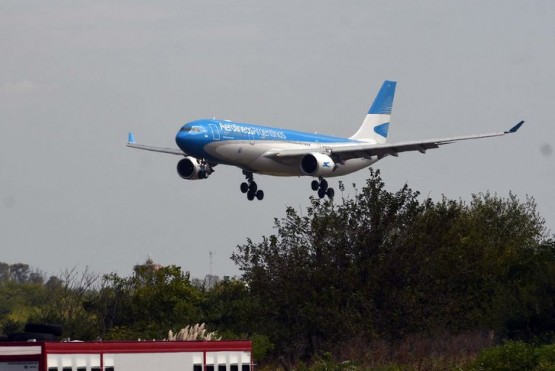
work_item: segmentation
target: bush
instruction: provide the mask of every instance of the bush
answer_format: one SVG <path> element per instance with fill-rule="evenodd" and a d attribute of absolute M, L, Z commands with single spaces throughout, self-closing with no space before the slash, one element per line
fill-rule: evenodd
<path fill-rule="evenodd" d="M 338 362 L 333 360 L 332 354 L 328 352 L 323 355 L 317 358 L 313 365 L 309 370 L 312 371 L 355 371 L 359 369 L 350 361 Z"/>
<path fill-rule="evenodd" d="M 537 370 L 555 370 L 555 344 L 551 345 L 546 345 L 536 349 L 536 353 L 538 357 L 538 363 Z"/>
<path fill-rule="evenodd" d="M 258 334 L 254 334 L 251 336 L 252 344 L 252 355 L 255 360 L 260 360 L 264 358 L 269 351 L 273 349 L 273 345 L 270 340 L 268 336 Z"/>
<path fill-rule="evenodd" d="M 473 370 L 501 370 L 505 371 L 516 370 L 555 370 L 555 345 L 547 345 L 536 348 L 532 345 L 521 342 L 508 342 L 503 345 L 483 350 L 479 355 L 474 365 Z"/>

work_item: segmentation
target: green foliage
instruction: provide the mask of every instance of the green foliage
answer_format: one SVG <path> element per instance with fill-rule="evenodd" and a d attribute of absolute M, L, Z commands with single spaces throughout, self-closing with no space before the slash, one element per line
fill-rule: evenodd
<path fill-rule="evenodd" d="M 25 323 L 31 317 L 39 313 L 48 300 L 48 294 L 42 285 L 38 283 L 25 282 L 23 283 L 11 280 L 0 283 L 0 321 L 14 321 L 20 323 Z"/>
<path fill-rule="evenodd" d="M 245 334 L 251 331 L 250 319 L 251 313 L 257 308 L 253 308 L 249 292 L 244 282 L 236 279 L 225 279 L 215 284 L 211 289 L 204 292 L 203 299 L 200 304 L 203 314 L 203 321 L 219 333 L 226 331 L 236 334 Z"/>
<path fill-rule="evenodd" d="M 100 336 L 106 339 L 160 339 L 166 337 L 169 330 L 182 328 L 189 324 L 199 323 L 201 318 L 199 307 L 201 299 L 200 292 L 192 286 L 188 273 L 182 272 L 180 267 L 175 266 L 159 267 L 147 262 L 147 264 L 135 266 L 133 276 L 126 278 L 122 278 L 115 274 L 106 275 L 98 296 L 91 305 L 91 309 L 97 313 L 102 331 Z"/>
<path fill-rule="evenodd" d="M 232 258 L 243 272 L 243 279 L 248 283 L 252 301 L 256 309 L 251 315 L 259 330 L 270 336 L 281 356 L 309 359 L 319 351 L 331 351 L 349 339 L 401 338 L 412 333 L 457 332 L 480 329 L 490 329 L 501 336 L 525 337 L 553 331 L 555 247 L 531 198 L 522 203 L 512 194 L 506 199 L 487 193 L 474 196 L 470 203 L 445 199 L 434 203 L 431 199 L 419 200 L 419 193 L 405 186 L 395 193 L 387 190 L 377 171 L 372 173 L 366 184 L 353 199 L 343 199 L 338 203 L 313 199 L 305 217 L 288 207 L 284 218 L 275 222 L 277 233 L 256 243 L 249 239 L 245 245 L 239 246 Z"/>
<path fill-rule="evenodd" d="M 58 323 L 63 325 L 63 336 L 67 338 L 83 340 L 88 340 L 95 339 L 98 335 L 96 328 L 96 323 L 95 316 L 87 312 L 86 307 L 87 302 L 96 296 L 95 286 L 99 276 L 89 271 L 87 267 L 81 272 L 75 267 L 61 272 L 60 278 L 56 277 L 51 277 L 46 284 L 45 287 L 48 293 L 48 299 L 40 312 L 29 318 L 34 322 Z"/>
<path fill-rule="evenodd" d="M 309 355 L 352 336 L 373 337 L 378 327 L 386 323 L 379 316 L 380 297 L 384 296 L 380 286 L 376 283 L 380 278 L 376 273 L 387 257 L 387 251 L 398 242 L 409 220 L 422 210 L 417 200 L 418 194 L 406 187 L 394 194 L 385 191 L 383 182 L 376 175 L 358 195 L 354 200 L 343 200 L 342 204 L 336 207 L 329 201 L 313 200 L 307 215 L 301 218 L 293 208 L 288 208 L 286 217 L 282 220 L 276 220 L 277 235 L 263 238 L 261 243 L 256 244 L 249 240 L 246 245 L 240 246 L 232 258 L 244 272 L 243 278 L 248 283 L 257 311 L 253 313 L 260 328 L 276 342 L 277 347 L 286 353 Z"/>
<path fill-rule="evenodd" d="M 247 338 L 252 341 L 252 357 L 256 360 L 262 360 L 267 356 L 268 352 L 274 349 L 274 344 L 271 343 L 269 336 L 257 334 L 255 333 L 247 337 Z"/>
<path fill-rule="evenodd" d="M 537 369 L 544 371 L 551 370 L 551 371 L 555 369 L 555 343 L 550 345 L 546 345 L 536 348 L 536 354 L 538 358 L 538 364 Z"/>
<path fill-rule="evenodd" d="M 18 283 L 29 283 L 42 284 L 44 280 L 43 273 L 37 270 L 33 271 L 28 264 L 18 263 L 10 265 L 4 262 L 0 262 L 0 283 L 10 281 Z"/>
<path fill-rule="evenodd" d="M 555 345 L 550 345 L 534 348 L 533 345 L 522 342 L 515 342 L 509 341 L 503 345 L 483 350 L 479 355 L 473 368 L 475 370 L 490 370 L 509 371 L 513 370 L 517 371 L 524 370 L 551 370 L 555 369 Z"/>
<path fill-rule="evenodd" d="M 337 362 L 333 360 L 332 354 L 328 352 L 318 357 L 317 356 L 313 364 L 310 368 L 311 371 L 355 371 L 359 369 L 350 361 Z"/>
<path fill-rule="evenodd" d="M 11 334 L 9 333 L 20 332 L 23 328 L 23 324 L 10 318 L 7 318 L 0 322 L 1 324 L 0 328 L 1 328 L 3 334 L 6 335 Z"/>

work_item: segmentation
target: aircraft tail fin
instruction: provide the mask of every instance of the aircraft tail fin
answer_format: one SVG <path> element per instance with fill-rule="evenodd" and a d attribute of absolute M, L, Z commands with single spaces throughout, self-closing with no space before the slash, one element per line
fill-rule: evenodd
<path fill-rule="evenodd" d="M 136 144 L 136 142 L 134 134 L 131 132 L 129 132 L 128 137 L 128 144 Z"/>
<path fill-rule="evenodd" d="M 350 139 L 377 143 L 378 144 L 386 143 L 387 138 L 396 85 L 396 81 L 384 81 L 361 126 L 359 129 Z"/>

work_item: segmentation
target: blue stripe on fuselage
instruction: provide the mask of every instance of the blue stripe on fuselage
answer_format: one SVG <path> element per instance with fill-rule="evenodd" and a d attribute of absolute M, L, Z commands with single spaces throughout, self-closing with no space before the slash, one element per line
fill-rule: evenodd
<path fill-rule="evenodd" d="M 210 158 L 211 156 L 205 152 L 204 147 L 211 142 L 238 141 L 270 142 L 309 143 L 357 143 L 349 139 L 325 135 L 314 134 L 303 132 L 256 125 L 223 120 L 203 119 L 188 123 L 181 128 L 176 137 L 176 143 L 183 151 L 195 157 L 221 162 L 221 159 Z"/>

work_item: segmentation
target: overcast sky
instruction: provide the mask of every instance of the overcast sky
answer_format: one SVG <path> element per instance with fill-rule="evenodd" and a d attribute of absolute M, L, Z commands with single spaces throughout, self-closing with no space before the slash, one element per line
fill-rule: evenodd
<path fill-rule="evenodd" d="M 127 276 L 133 265 L 144 261 L 149 254 L 160 264 L 177 264 L 197 278 L 210 272 L 209 251 L 213 251 L 213 273 L 222 276 L 240 273 L 229 258 L 238 244 L 273 233 L 273 217 L 283 217 L 286 206 L 304 209 L 312 192 L 309 178 L 255 177 L 266 198 L 261 202 L 248 202 L 238 188 L 243 179 L 240 169 L 220 166 L 207 181 L 184 181 L 174 171 L 179 157 L 125 148 L 128 130 L 134 131 L 139 143 L 175 147 L 175 133 L 184 122 L 211 117 L 350 137 L 358 128 L 383 80 L 398 80 L 389 138 L 390 142 L 502 131 L 525 119 L 526 123 L 516 135 L 456 144 L 426 153 L 407 153 L 377 162 L 389 190 L 397 190 L 406 182 L 425 196 L 470 199 L 472 193 L 490 191 L 506 197 L 511 190 L 520 197 L 534 196 L 549 229 L 555 230 L 555 171 L 553 151 L 555 133 L 555 2 L 548 0 L 450 1 L 436 0 L 414 1 L 140 1 L 38 1 L 2 0 L 0 10 L 0 262 L 24 262 L 53 275 L 63 269 L 88 266 L 98 273 L 116 272 Z M 347 185 L 365 183 L 367 169 L 342 178 Z"/>

